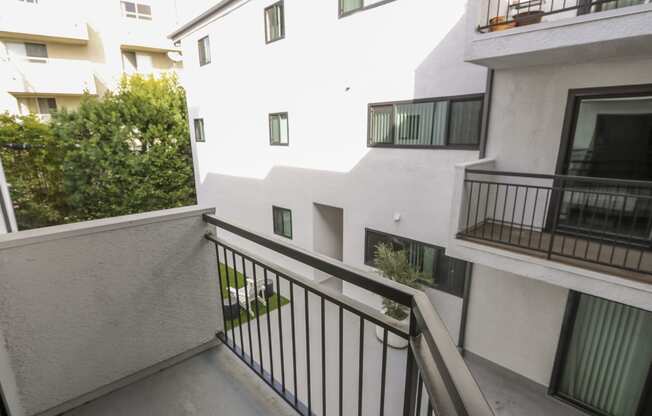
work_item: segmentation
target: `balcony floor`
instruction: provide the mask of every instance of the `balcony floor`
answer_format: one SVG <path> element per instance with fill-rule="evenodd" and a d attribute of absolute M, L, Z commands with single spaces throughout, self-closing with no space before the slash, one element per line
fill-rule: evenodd
<path fill-rule="evenodd" d="M 646 283 L 652 283 L 652 250 L 636 248 L 628 249 L 621 245 L 593 240 L 584 237 L 558 234 L 554 238 L 552 250 L 552 259 L 559 262 Z M 533 230 L 496 222 L 489 222 L 480 224 L 463 232 L 461 238 L 479 243 L 534 256 L 545 258 L 550 242 L 551 234 L 544 231 Z M 644 272 L 638 272 L 617 267 L 609 266 L 611 264 L 618 266 L 624 265 L 630 269 L 638 269 Z M 600 264 L 595 262 L 599 260 Z"/>
<path fill-rule="evenodd" d="M 220 345 L 195 356 L 185 361 L 66 413 L 65 416 L 180 416 L 184 415 L 203 416 L 220 416 L 297 415 L 294 411 L 228 349 L 224 346 Z"/>

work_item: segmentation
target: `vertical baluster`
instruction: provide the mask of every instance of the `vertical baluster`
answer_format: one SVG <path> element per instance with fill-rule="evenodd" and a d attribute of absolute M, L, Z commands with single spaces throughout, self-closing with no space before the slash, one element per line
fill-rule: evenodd
<path fill-rule="evenodd" d="M 241 308 L 239 296 L 240 297 L 238 284 L 237 267 L 236 259 L 234 250 L 231 250 L 232 256 L 233 272 L 233 276 L 236 292 L 236 296 L 238 304 Z M 241 311 L 238 311 L 238 322 L 240 338 L 240 342 L 241 352 L 242 356 L 244 356 L 244 341 L 242 325 Z M 227 268 L 227 274 L 228 272 L 228 266 Z"/>
<path fill-rule="evenodd" d="M 385 327 L 383 331 L 382 352 L 381 379 L 380 404 L 380 416 L 384 416 L 385 399 L 386 377 L 387 354 L 388 342 L 388 331 Z"/>
<path fill-rule="evenodd" d="M 342 416 L 343 414 L 343 310 L 342 306 L 339 306 L 339 415 Z"/>
<path fill-rule="evenodd" d="M 250 363 L 252 366 L 254 362 L 253 359 L 253 350 L 252 346 L 251 325 L 249 311 L 249 309 L 251 306 L 250 300 L 248 294 L 249 290 L 249 286 L 247 281 L 246 270 L 245 259 L 242 254 L 241 257 L 242 272 L 244 280 L 245 298 L 247 307 L 245 310 L 247 314 L 248 337 L 249 347 Z M 244 344 L 242 347 L 244 353 Z"/>
<path fill-rule="evenodd" d="M 498 198 L 499 190 L 499 184 L 495 184 L 496 190 L 495 189 L 494 205 L 491 224 L 491 229 L 490 233 L 491 237 L 491 241 L 495 239 L 494 234 L 494 229 L 496 221 L 496 215 Z"/>
<path fill-rule="evenodd" d="M 255 313 L 258 343 L 260 370 L 261 377 L 264 373 L 263 370 L 264 366 L 261 334 L 259 312 L 260 312 L 258 302 L 255 311 Z M 253 273 L 254 285 L 254 289 L 257 296 L 259 292 L 257 281 L 257 263 L 252 261 Z"/>
<path fill-rule="evenodd" d="M 422 403 L 423 381 L 421 374 L 419 371 L 418 380 L 417 390 L 416 409 L 416 413 L 417 415 L 421 415 Z"/>
<path fill-rule="evenodd" d="M 360 345 L 359 352 L 359 365 L 358 388 L 358 416 L 362 416 L 363 384 L 363 375 L 364 367 L 363 363 L 364 353 L 364 318 L 360 315 L 360 334 L 359 345 Z"/>
<path fill-rule="evenodd" d="M 280 280 L 279 273 L 276 273 L 277 299 L 278 318 L 279 340 L 281 372 L 282 391 L 285 395 L 286 388 L 285 379 L 284 349 L 283 337 L 282 320 L 282 301 Z"/>
<path fill-rule="evenodd" d="M 307 374 L 307 386 L 308 414 L 311 415 L 312 413 L 311 390 L 311 371 L 310 348 L 310 340 L 309 309 L 309 293 L 307 289 L 308 288 L 304 288 L 305 298 L 305 324 L 306 346 L 306 352 Z"/>
<path fill-rule="evenodd" d="M 480 202 L 480 196 L 482 192 L 482 185 L 479 181 L 478 184 L 478 193 L 476 203 L 475 221 L 474 228 L 474 234 L 476 234 L 479 226 L 478 221 L 479 221 L 478 216 L 479 216 Z"/>
<path fill-rule="evenodd" d="M 222 280 L 222 274 L 220 266 L 219 247 L 217 243 L 215 243 L 215 247 L 217 262 L 219 285 L 219 291 L 220 305 L 222 309 L 221 311 L 223 319 L 224 331 L 224 336 L 227 343 L 228 343 L 228 334 L 227 323 L 225 313 L 224 292 L 225 288 L 223 287 Z"/>
<path fill-rule="evenodd" d="M 515 219 L 516 210 L 518 198 L 520 187 L 519 185 L 515 185 L 515 192 L 513 206 L 510 225 L 509 230 L 509 234 L 508 241 L 510 245 L 512 242 L 512 236 L 513 230 L 516 224 Z"/>
<path fill-rule="evenodd" d="M 627 202 L 627 196 L 623 194 L 623 201 L 622 206 L 619 212 L 617 223 L 615 228 L 613 244 L 610 258 L 609 263 L 612 266 L 613 262 L 616 246 L 618 243 L 618 235 L 620 231 L 622 224 L 622 220 Z"/>
<path fill-rule="evenodd" d="M 294 285 L 292 281 L 290 281 L 290 289 L 291 323 L 292 345 L 293 371 L 294 402 L 295 408 L 297 407 L 298 403 L 297 376 L 296 359 L 296 347 L 295 324 L 294 299 Z"/>
<path fill-rule="evenodd" d="M 326 416 L 326 345 L 325 322 L 325 301 L 323 297 L 321 297 L 321 338 L 322 360 L 322 415 Z"/>
<path fill-rule="evenodd" d="M 548 188 L 546 191 L 546 197 L 544 207 L 544 211 L 542 219 L 542 224 L 541 231 L 539 235 L 539 240 L 538 249 L 541 250 L 542 248 L 542 243 L 545 231 L 547 227 L 546 224 L 548 220 L 549 208 L 551 197 L 552 188 Z"/>
<path fill-rule="evenodd" d="M 472 202 L 473 188 L 475 183 L 473 182 L 468 182 L 466 183 L 470 183 L 469 194 L 467 201 L 467 212 L 466 225 L 464 229 L 464 234 L 468 233 L 469 229 L 470 216 L 472 207 Z"/>
<path fill-rule="evenodd" d="M 268 345 L 270 366 L 270 375 L 272 383 L 274 383 L 274 367 L 273 350 L 272 341 L 271 326 L 270 311 L 269 306 L 270 298 L 267 298 L 268 278 L 268 271 L 267 267 L 263 267 L 264 276 L 264 280 L 263 299 L 265 299 L 267 324 L 268 341 Z"/>
<path fill-rule="evenodd" d="M 602 229 L 602 236 L 599 241 L 599 245 L 597 257 L 597 263 L 601 263 L 601 256 L 603 244 L 607 238 L 608 233 L 607 230 L 607 226 L 609 218 L 609 213 L 613 206 L 613 200 L 612 202 L 613 195 L 604 195 L 608 197 L 609 204 L 605 204 L 605 210 Z M 606 262 L 602 263 L 606 265 Z"/>
<path fill-rule="evenodd" d="M 487 222 L 489 217 L 488 216 L 489 197 L 491 186 L 491 184 L 487 184 L 487 188 L 485 200 L 484 219 L 485 217 L 484 224 L 484 225 L 482 229 L 482 237 L 484 240 L 485 236 L 485 232 L 488 227 L 488 226 Z"/>
<path fill-rule="evenodd" d="M 228 300 L 230 313 L 233 313 L 233 308 L 230 289 L 230 279 L 228 269 L 228 259 L 226 249 L 224 246 L 222 246 L 223 252 L 225 271 L 226 279 L 225 279 L 227 287 Z M 235 323 L 235 317 L 230 320 L 232 335 L 232 342 L 234 348 L 236 346 Z"/>
<path fill-rule="evenodd" d="M 529 188 L 529 186 L 525 186 L 525 194 L 523 206 L 522 210 L 521 221 L 519 231 L 518 242 L 516 243 L 520 246 L 521 245 L 523 226 L 524 228 L 525 214 L 527 207 L 527 203 Z"/>
<path fill-rule="evenodd" d="M 634 208 L 632 218 L 632 223 L 630 229 L 629 236 L 632 237 L 635 235 L 638 212 L 638 198 L 633 196 L 634 202 Z M 627 244 L 622 265 L 623 268 L 627 268 L 627 261 L 630 249 L 631 249 L 632 244 Z"/>
<path fill-rule="evenodd" d="M 534 234 L 534 225 L 536 216 L 536 212 L 538 200 L 539 192 L 540 188 L 536 187 L 535 197 L 534 202 L 532 213 L 532 217 L 530 227 L 530 232 L 528 238 L 528 245 L 527 243 L 528 248 L 531 248 L 532 235 Z"/>
<path fill-rule="evenodd" d="M 575 190 L 571 190 L 570 198 L 569 200 L 567 218 L 570 219 L 570 211 L 573 204 L 575 192 Z M 562 235 L 562 241 L 560 251 L 560 255 L 564 255 L 565 246 L 566 240 L 566 235 Z"/>
<path fill-rule="evenodd" d="M 507 202 L 510 185 L 511 184 L 506 184 L 505 187 L 505 197 L 503 202 L 502 213 L 500 230 L 500 234 L 498 239 L 499 243 L 502 239 L 504 223 L 505 223 L 505 215 L 507 208 Z"/>
<path fill-rule="evenodd" d="M 563 197 L 565 183 L 562 177 L 553 181 L 553 192 L 555 188 L 554 183 L 555 181 L 559 180 L 559 184 L 558 189 L 559 193 L 555 201 L 555 205 L 553 215 L 553 221 L 552 228 L 550 234 L 550 240 L 547 253 L 547 259 L 551 259 L 554 246 L 555 235 L 556 235 L 559 218 Z"/>

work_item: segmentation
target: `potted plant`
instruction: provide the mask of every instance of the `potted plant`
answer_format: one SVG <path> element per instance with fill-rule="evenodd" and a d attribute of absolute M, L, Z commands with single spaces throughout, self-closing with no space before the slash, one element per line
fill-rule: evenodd
<path fill-rule="evenodd" d="M 513 8 L 515 12 L 513 18 L 516 23 L 516 26 L 524 26 L 541 22 L 542 18 L 545 13 L 542 9 L 545 0 L 512 0 L 511 8 Z"/>
<path fill-rule="evenodd" d="M 420 286 L 418 281 L 421 276 L 410 264 L 408 260 L 408 256 L 405 250 L 395 250 L 388 244 L 381 243 L 376 246 L 374 264 L 382 276 L 399 283 L 418 289 Z M 398 321 L 405 327 L 409 326 L 409 308 L 389 299 L 384 298 L 382 302 L 383 307 L 382 310 L 385 315 Z M 394 348 L 401 349 L 407 347 L 408 341 L 390 332 L 388 334 L 388 345 Z M 383 340 L 384 328 L 377 326 L 376 331 L 377 336 L 381 341 Z"/>

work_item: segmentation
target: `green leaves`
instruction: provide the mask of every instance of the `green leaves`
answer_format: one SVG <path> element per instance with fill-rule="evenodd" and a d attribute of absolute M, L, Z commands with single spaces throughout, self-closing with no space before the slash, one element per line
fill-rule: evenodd
<path fill-rule="evenodd" d="M 78 110 L 57 112 L 48 126 L 33 117 L 15 117 L 7 115 L 0 117 L 0 143 L 24 142 L 43 146 L 26 151 L 0 150 L 3 163 L 10 184 L 20 230 L 75 221 L 81 221 L 196 204 L 193 168 L 186 110 L 185 94 L 175 77 L 152 78 L 136 75 L 123 78 L 118 91 L 105 94 L 102 98 L 84 96 Z"/>
<path fill-rule="evenodd" d="M 380 271 L 382 276 L 399 283 L 418 289 L 420 285 L 418 282 L 422 275 L 415 270 L 409 262 L 407 253 L 404 249 L 396 251 L 389 245 L 380 242 L 376 247 L 374 262 L 375 267 Z M 407 308 L 400 304 L 385 298 L 383 298 L 383 305 L 386 315 L 398 320 L 406 319 L 409 315 Z"/>

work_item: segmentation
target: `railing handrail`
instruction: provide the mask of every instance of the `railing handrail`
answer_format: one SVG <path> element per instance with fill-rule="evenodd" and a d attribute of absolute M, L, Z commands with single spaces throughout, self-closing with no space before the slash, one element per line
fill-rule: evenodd
<path fill-rule="evenodd" d="M 421 354 L 414 358 L 421 377 L 431 398 L 435 400 L 444 396 L 447 400 L 446 407 L 455 413 L 435 413 L 459 416 L 493 416 L 494 413 L 458 351 L 444 324 L 425 294 L 420 291 L 348 266 L 336 260 L 277 240 L 232 224 L 220 219 L 214 215 L 203 214 L 204 221 L 238 236 L 326 273 L 379 295 L 411 307 L 410 334 L 405 334 L 390 320 L 371 307 L 330 291 L 278 265 L 273 265 L 272 269 L 278 271 L 282 276 L 300 284 L 306 288 L 346 307 L 354 308 L 372 322 L 377 322 L 410 339 L 410 354 Z M 239 255 L 247 257 L 251 261 L 269 265 L 270 261 L 260 259 L 255 255 L 238 248 Z M 233 250 L 229 243 L 220 238 L 207 234 L 206 239 Z M 408 373 L 417 374 L 408 363 Z M 416 386 L 412 385 L 412 394 L 416 390 Z M 415 401 L 407 395 L 405 400 Z M 429 354 L 423 354 L 426 347 Z M 433 406 L 442 404 L 441 400 Z M 420 346 L 415 345 L 418 340 Z"/>
<path fill-rule="evenodd" d="M 539 179 L 558 180 L 563 182 L 570 181 L 607 184 L 626 186 L 637 186 L 652 187 L 652 181 L 623 179 L 607 178 L 569 175 L 529 173 L 525 172 L 503 171 L 476 169 L 467 169 L 464 171 L 468 174 L 474 174 L 494 176 L 519 177 Z"/>
<path fill-rule="evenodd" d="M 204 221 L 267 248 L 328 274 L 335 276 L 344 281 L 364 288 L 386 298 L 407 306 L 411 306 L 413 296 L 417 291 L 404 285 L 380 277 L 346 265 L 329 257 L 308 251 L 298 247 L 279 241 L 272 237 L 267 237 L 243 227 L 232 224 L 220 219 L 214 215 L 204 214 Z"/>

